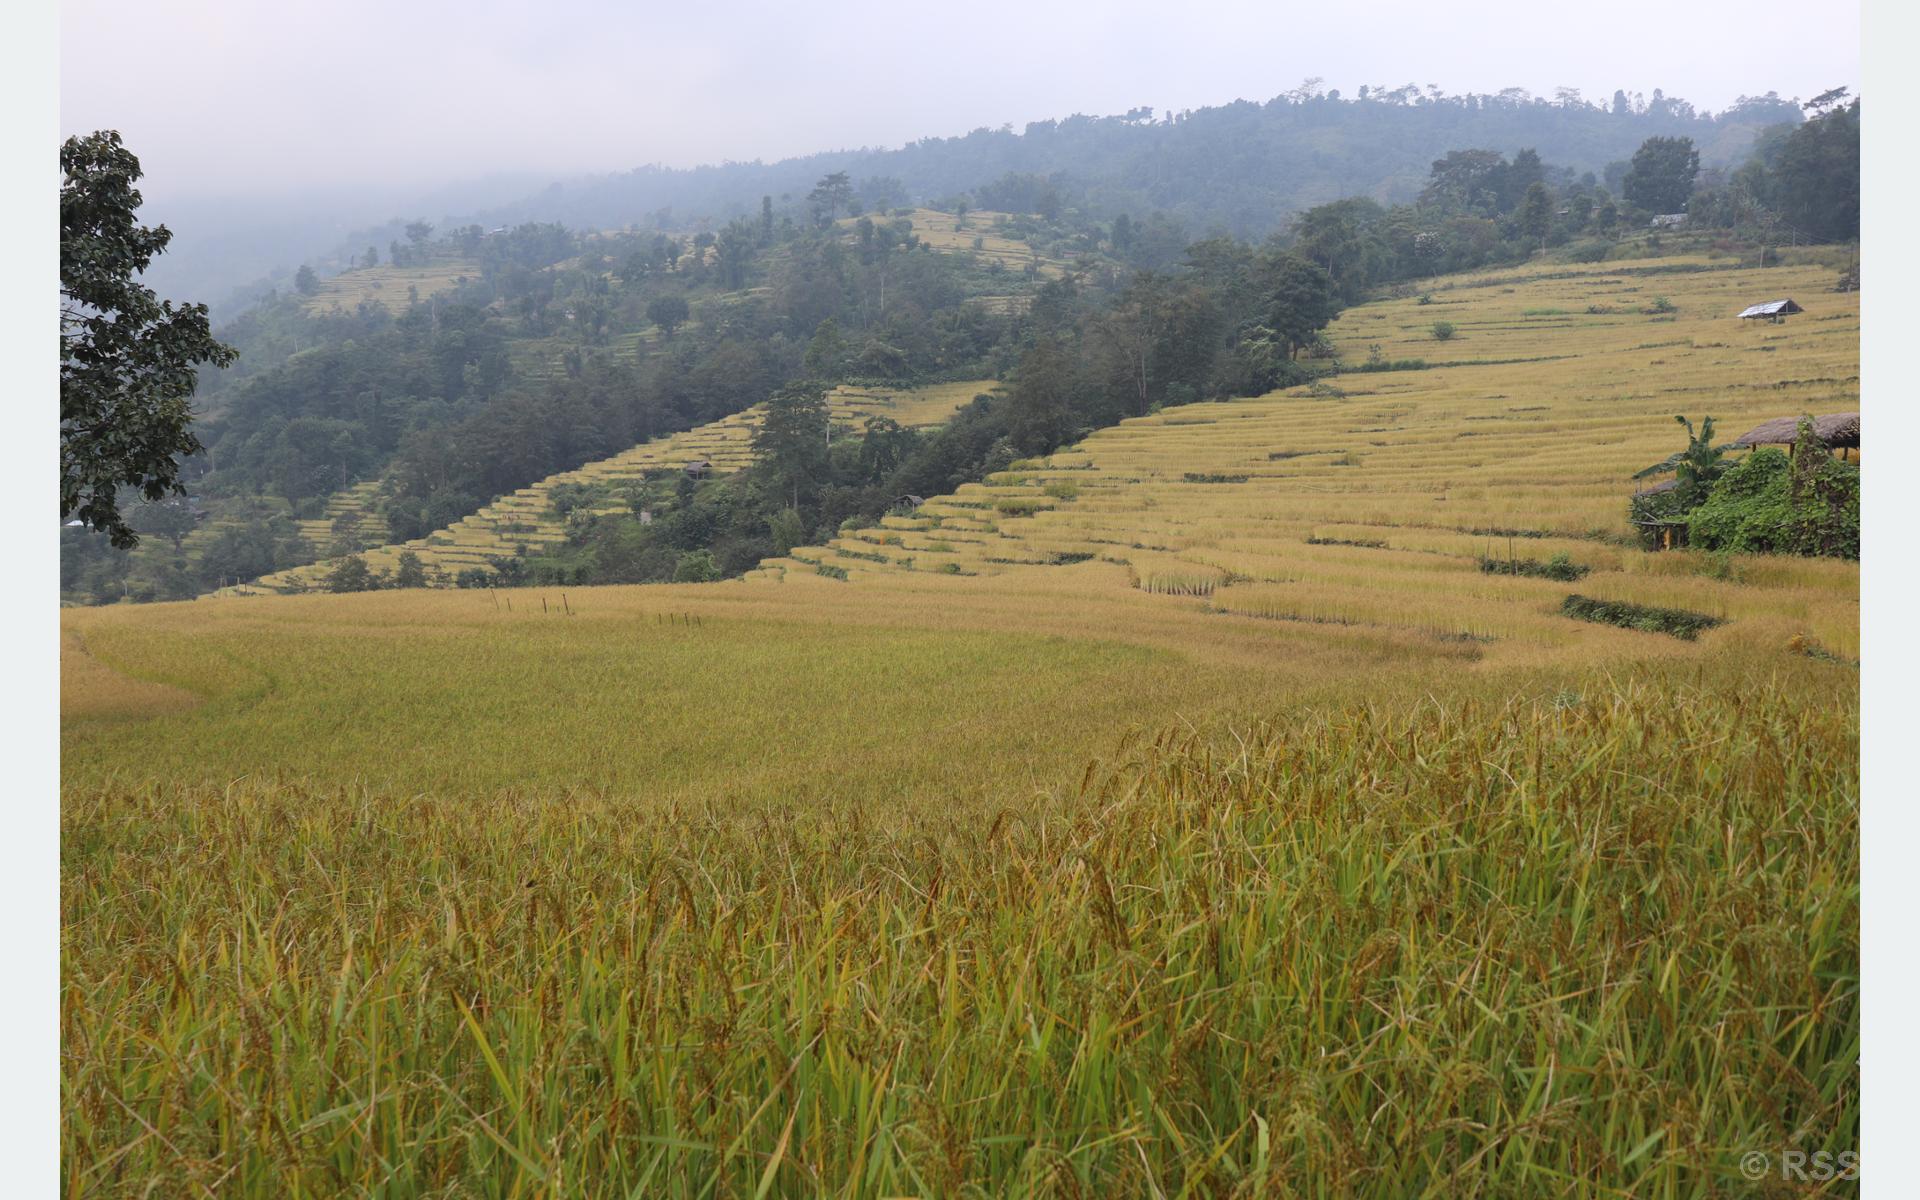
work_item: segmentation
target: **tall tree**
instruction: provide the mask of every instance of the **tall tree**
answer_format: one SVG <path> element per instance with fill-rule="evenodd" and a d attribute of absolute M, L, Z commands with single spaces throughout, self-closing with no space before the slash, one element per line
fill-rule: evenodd
<path fill-rule="evenodd" d="M 684 296 L 669 294 L 653 298 L 647 305 L 647 318 L 661 329 L 664 336 L 671 338 L 678 327 L 690 318 L 690 306 Z"/>
<path fill-rule="evenodd" d="M 1682 212 L 1692 192 L 1699 165 L 1699 155 L 1690 137 L 1654 137 L 1645 140 L 1635 153 L 1623 182 L 1625 198 L 1631 203 L 1652 212 L 1665 214 Z"/>
<path fill-rule="evenodd" d="M 822 178 L 809 195 L 809 205 L 814 215 L 816 223 L 822 227 L 830 225 L 836 220 L 841 210 L 852 202 L 854 193 L 848 174 L 843 171 L 832 173 Z"/>
<path fill-rule="evenodd" d="M 1516 213 L 1515 220 L 1519 232 L 1531 241 L 1538 241 L 1544 251 L 1553 216 L 1551 199 L 1545 185 L 1536 180 L 1527 189 Z"/>
<path fill-rule="evenodd" d="M 113 130 L 68 139 L 61 149 L 61 516 L 78 518 L 123 549 L 138 544 L 138 537 L 119 510 L 119 488 L 137 488 L 150 501 L 185 492 L 178 461 L 202 448 L 191 431 L 191 402 L 199 364 L 228 365 L 236 352 L 212 337 L 206 305 L 165 302 L 134 280 L 167 245 L 173 235 L 163 226 L 147 228 L 137 224 L 139 162 Z"/>
<path fill-rule="evenodd" d="M 1772 165 L 1771 187 L 1782 216 L 1792 228 L 1820 239 L 1849 240 L 1859 236 L 1860 176 L 1860 101 L 1847 105 L 1836 104 L 1845 89 L 1834 89 L 1813 103 L 1827 102 L 1814 118 L 1795 128 L 1783 141 Z"/>
<path fill-rule="evenodd" d="M 1263 323 L 1285 342 L 1291 358 L 1339 313 L 1340 303 L 1330 278 L 1320 267 L 1293 254 L 1281 254 L 1263 272 L 1266 295 Z"/>
<path fill-rule="evenodd" d="M 752 443 L 758 463 L 779 494 L 790 497 L 792 508 L 799 510 L 803 494 L 809 494 L 826 472 L 828 464 L 829 411 L 823 387 L 817 384 L 801 384 L 779 389 L 767 401 L 761 426 L 755 431 Z"/>

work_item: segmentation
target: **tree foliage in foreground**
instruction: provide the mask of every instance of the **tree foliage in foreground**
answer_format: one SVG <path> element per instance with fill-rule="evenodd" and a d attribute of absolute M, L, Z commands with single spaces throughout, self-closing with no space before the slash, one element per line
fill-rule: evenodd
<path fill-rule="evenodd" d="M 172 235 L 164 226 L 149 228 L 138 225 L 140 164 L 114 130 L 69 139 L 61 148 L 61 519 L 76 515 L 89 527 L 106 533 L 117 548 L 137 545 L 139 536 L 119 511 L 120 489 L 136 488 L 151 502 L 181 492 L 180 459 L 198 450 L 190 404 L 199 364 L 227 365 L 236 354 L 212 336 L 206 306 L 163 301 L 135 279 L 166 246 Z"/>

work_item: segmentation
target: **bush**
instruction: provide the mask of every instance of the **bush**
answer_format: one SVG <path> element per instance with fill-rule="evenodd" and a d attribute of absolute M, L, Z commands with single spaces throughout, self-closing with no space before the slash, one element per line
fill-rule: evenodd
<path fill-rule="evenodd" d="M 1434 340 L 1441 341 L 1451 340 L 1457 331 L 1452 323 L 1445 321 L 1436 321 L 1431 328 L 1431 334 Z"/>
<path fill-rule="evenodd" d="M 699 550 L 685 553 L 680 556 L 673 575 L 673 582 L 678 583 L 710 582 L 721 578 L 720 572 L 710 551 Z"/>
<path fill-rule="evenodd" d="M 1775 448 L 1759 449 L 1728 471 L 1689 518 L 1690 544 L 1709 551 L 1794 554 L 1859 559 L 1860 484 L 1858 467 L 1833 459 L 1822 444 L 1809 437 L 1794 458 Z"/>
<path fill-rule="evenodd" d="M 1575 244 L 1568 252 L 1569 261 L 1579 263 L 1597 263 L 1606 260 L 1611 250 L 1610 244 L 1602 240 L 1594 239 Z"/>
<path fill-rule="evenodd" d="M 1677 311 L 1677 306 L 1673 304 L 1669 298 L 1663 296 L 1657 298 L 1644 310 L 1649 314 L 1655 315 L 1672 313 Z"/>
<path fill-rule="evenodd" d="M 1588 565 L 1574 563 L 1566 553 L 1557 553 L 1548 560 L 1483 557 L 1479 562 L 1483 573 L 1544 578 L 1564 582 L 1576 581 L 1591 571 Z"/>
<path fill-rule="evenodd" d="M 1648 632 L 1664 633 L 1684 640 L 1694 640 L 1700 632 L 1724 623 L 1723 619 L 1689 610 L 1664 608 L 1614 601 L 1607 601 L 1571 594 L 1563 601 L 1562 613 L 1570 618 Z"/>

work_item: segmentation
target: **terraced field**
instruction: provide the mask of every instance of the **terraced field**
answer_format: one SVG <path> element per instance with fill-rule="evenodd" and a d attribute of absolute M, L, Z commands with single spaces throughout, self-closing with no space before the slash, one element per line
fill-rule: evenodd
<path fill-rule="evenodd" d="M 414 297 L 422 300 L 453 288 L 463 279 L 478 275 L 478 264 L 463 260 L 453 260 L 416 267 L 399 267 L 388 265 L 355 268 L 321 280 L 318 291 L 307 299 L 305 307 L 312 314 L 336 308 L 351 312 L 363 302 L 377 303 L 395 314 L 403 313 Z"/>
<path fill-rule="evenodd" d="M 1633 545 L 1625 508 L 1635 471 L 1679 448 L 1674 414 L 1713 415 L 1728 438 L 1772 416 L 1858 409 L 1859 295 L 1829 293 L 1826 269 L 1723 270 L 1703 259 L 1509 271 L 1453 280 L 1425 301 L 1409 298 L 1351 309 L 1331 330 L 1343 362 L 1424 360 L 1425 368 L 1342 374 L 1330 382 L 1251 399 L 1185 406 L 1131 421 L 903 515 L 762 567 L 757 579 L 872 588 L 903 574 L 1003 578 L 964 586 L 1026 588 L 1036 574 L 1070 577 L 1090 592 L 1127 587 L 1230 619 L 1358 628 L 1460 643 L 1494 658 L 1553 656 L 1580 645 L 1630 642 L 1643 636 L 1570 621 L 1558 609 L 1567 594 L 1702 611 L 1786 642 L 1798 634 L 1847 657 L 1857 654 L 1857 569 L 1849 563 L 1775 560 L 1717 563 L 1695 554 L 1645 554 Z M 1564 555 L 1591 572 L 1576 584 L 1482 572 L 1480 560 Z M 1793 294 L 1809 311 L 1781 326 L 1733 319 L 1747 303 Z M 1443 319 L 1457 331 L 1442 342 L 1431 331 Z"/>
<path fill-rule="evenodd" d="M 616 493 L 584 510 L 603 514 L 630 510 L 619 490 L 642 483 L 657 473 L 678 471 L 691 462 L 707 461 L 715 474 L 733 473 L 751 464 L 751 441 L 763 410 L 758 406 L 696 429 L 649 441 L 622 453 L 543 480 L 500 499 L 446 529 L 403 544 L 376 546 L 362 556 L 374 570 L 394 570 L 402 553 L 410 550 L 420 557 L 433 585 L 448 586 L 460 570 L 486 566 L 490 559 L 565 541 L 566 529 L 552 502 L 553 488 L 569 484 L 602 485 Z M 974 396 L 992 387 L 992 381 L 964 381 L 899 392 L 841 386 L 828 395 L 832 420 L 852 432 L 870 416 L 887 416 L 910 428 L 941 424 Z M 220 594 L 253 595 L 317 588 L 337 560 L 329 560 L 277 573 Z M 329 513 L 371 501 L 380 485 L 371 481 L 329 501 Z M 326 537 L 310 538 L 318 548 L 332 544 L 332 518 L 310 523 L 325 530 Z"/>
<path fill-rule="evenodd" d="M 484 594 L 417 590 L 66 610 L 62 615 L 61 1148 L 73 1195 L 895 1196 L 1690 1196 L 1755 1194 L 1745 1157 L 1858 1148 L 1860 1108 L 1858 569 L 1852 564 L 1635 550 L 1623 518 L 1632 472 L 1677 448 L 1676 410 L 1745 422 L 1858 405 L 1858 296 L 1825 294 L 1828 271 L 1684 272 L 1673 262 L 1507 272 L 1348 312 L 1332 331 L 1347 361 L 1424 358 L 1429 365 L 1149 416 L 736 582 Z M 1692 641 L 1559 616 L 1571 592 L 1693 607 L 1729 619 Z M 1478 559 L 1562 552 L 1591 572 L 1577 583 L 1483 574 Z M 1786 294 L 1809 310 L 1783 326 L 1737 324 L 1732 312 Z"/>
<path fill-rule="evenodd" d="M 1064 274 L 1067 264 L 1058 259 L 1038 254 L 1027 242 L 1013 239 L 995 231 L 995 225 L 1013 215 L 994 211 L 969 211 L 962 226 L 958 215 L 928 208 L 915 208 L 908 214 L 913 226 L 912 232 L 935 250 L 944 253 L 973 253 L 985 261 L 997 261 L 1011 271 L 1023 271 L 1032 263 L 1042 275 L 1054 277 Z M 845 218 L 839 224 L 851 230 L 858 218 Z"/>
<path fill-rule="evenodd" d="M 388 528 L 381 506 L 381 485 L 377 479 L 355 484 L 328 497 L 321 517 L 297 521 L 301 536 L 318 551 L 325 553 L 338 542 L 347 541 L 360 548 L 379 546 L 387 541 Z"/>

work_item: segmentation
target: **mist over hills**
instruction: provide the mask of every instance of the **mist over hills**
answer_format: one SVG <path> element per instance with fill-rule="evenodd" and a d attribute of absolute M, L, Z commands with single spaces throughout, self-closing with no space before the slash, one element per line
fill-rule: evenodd
<path fill-rule="evenodd" d="M 153 271 L 163 291 L 212 301 L 228 317 L 308 261 L 324 272 L 343 268 L 368 245 L 385 246 L 407 219 L 423 218 L 440 224 L 550 222 L 590 228 L 694 228 L 757 212 L 764 195 L 787 209 L 828 172 L 849 172 L 869 206 L 931 201 L 973 193 L 1010 175 L 1035 177 L 1058 202 L 1098 218 L 1163 212 L 1198 234 L 1215 230 L 1253 239 L 1283 227 L 1292 214 L 1330 200 L 1361 195 L 1388 203 L 1411 200 L 1426 182 L 1431 162 L 1453 149 L 1536 150 L 1545 161 L 1573 172 L 1603 174 L 1650 136 L 1691 136 L 1707 169 L 1738 164 L 1763 128 L 1802 120 L 1799 104 L 1770 92 L 1713 115 L 1656 90 L 1650 98 L 1618 92 L 1605 104 L 1565 95 L 1549 100 L 1514 88 L 1495 94 L 1449 95 L 1407 87 L 1363 90 L 1358 98 L 1306 86 L 1271 99 L 1157 114 L 1150 105 L 1109 117 L 1081 115 L 921 140 L 898 148 L 839 149 L 772 162 L 734 162 L 683 169 L 649 165 L 624 173 L 538 183 L 527 175 L 503 174 L 391 201 L 390 220 L 372 222 L 373 201 L 340 205 L 289 221 L 218 218 L 218 234 L 182 220 L 175 246 Z"/>

